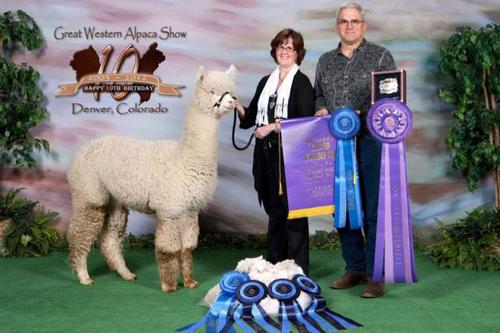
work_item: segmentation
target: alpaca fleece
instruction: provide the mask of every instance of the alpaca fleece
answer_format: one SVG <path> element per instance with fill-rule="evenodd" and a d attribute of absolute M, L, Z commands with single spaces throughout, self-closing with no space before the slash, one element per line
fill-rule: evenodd
<path fill-rule="evenodd" d="M 94 283 L 87 271 L 87 256 L 93 244 L 97 241 L 108 266 L 126 280 L 133 280 L 137 277 L 127 268 L 122 252 L 122 243 L 124 239 L 129 209 L 156 215 L 155 228 L 155 254 L 159 269 L 162 290 L 168 293 L 177 289 L 176 279 L 181 267 L 184 286 L 190 288 L 198 287 L 198 283 L 192 277 L 192 250 L 196 248 L 199 233 L 198 212 L 208 204 L 215 190 L 217 175 L 217 146 L 220 117 L 234 109 L 234 83 L 232 78 L 236 69 L 231 65 L 227 72 L 205 71 L 201 66 L 198 71 L 192 100 L 188 108 L 183 134 L 180 140 L 147 141 L 117 136 L 106 136 L 89 142 L 82 147 L 75 156 L 68 171 L 68 178 L 72 199 L 72 215 L 67 234 L 70 248 L 69 260 L 73 268 L 77 272 L 80 283 L 87 285 Z"/>

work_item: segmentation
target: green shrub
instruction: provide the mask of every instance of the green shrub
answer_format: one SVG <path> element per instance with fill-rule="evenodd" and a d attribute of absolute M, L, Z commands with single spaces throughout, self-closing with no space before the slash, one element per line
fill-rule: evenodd
<path fill-rule="evenodd" d="M 60 235 L 50 224 L 58 215 L 56 212 L 43 212 L 37 203 L 17 196 L 22 189 L 12 189 L 4 195 L 0 195 L 0 220 L 8 220 L 9 222 L 3 234 L 0 244 L 0 256 L 11 256 L 20 257 L 39 256 L 48 254 L 50 250 L 63 248 L 65 244 Z"/>
<path fill-rule="evenodd" d="M 500 210 L 496 209 L 490 209 L 483 206 L 477 208 L 468 214 L 468 216 L 452 224 L 445 225 L 440 222 L 439 232 L 441 239 L 439 243 L 428 246 L 425 254 L 442 267 L 453 268 L 459 268 L 467 270 L 489 270 L 491 271 L 500 270 Z"/>
<path fill-rule="evenodd" d="M 257 250 L 262 250 L 267 248 L 267 244 L 266 235 L 229 234 L 219 233 L 201 233 L 198 242 L 198 248 L 207 249 L 234 249 Z M 339 240 L 336 232 L 318 231 L 310 237 L 310 248 L 316 250 L 331 250 L 339 248 Z M 154 234 L 138 236 L 130 234 L 126 238 L 124 244 L 125 248 L 134 249 L 154 248 Z"/>

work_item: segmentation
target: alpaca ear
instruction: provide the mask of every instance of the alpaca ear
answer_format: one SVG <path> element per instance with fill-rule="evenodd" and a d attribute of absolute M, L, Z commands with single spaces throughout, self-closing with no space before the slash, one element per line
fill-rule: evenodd
<path fill-rule="evenodd" d="M 203 66 L 200 66 L 197 71 L 196 76 L 196 81 L 203 81 L 204 77 L 206 76 L 206 72 Z"/>
<path fill-rule="evenodd" d="M 230 78 L 234 80 L 236 75 L 237 70 L 235 66 L 232 63 L 229 68 L 226 72 L 226 73 Z"/>

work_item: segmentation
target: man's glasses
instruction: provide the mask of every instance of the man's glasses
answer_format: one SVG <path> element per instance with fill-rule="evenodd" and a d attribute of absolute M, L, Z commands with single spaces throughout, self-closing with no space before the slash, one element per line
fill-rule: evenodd
<path fill-rule="evenodd" d="M 288 47 L 280 46 L 278 48 L 279 53 L 280 52 L 287 53 L 291 53 L 295 51 L 293 48 L 294 47 L 286 46 Z"/>
<path fill-rule="evenodd" d="M 343 19 L 339 19 L 337 22 L 338 25 L 343 26 L 347 26 L 350 24 L 353 26 L 358 26 L 365 21 L 361 19 L 347 20 Z"/>

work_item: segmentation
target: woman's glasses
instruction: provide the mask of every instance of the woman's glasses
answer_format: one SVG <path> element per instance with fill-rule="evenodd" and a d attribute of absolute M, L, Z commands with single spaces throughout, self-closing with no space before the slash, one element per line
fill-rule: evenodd
<path fill-rule="evenodd" d="M 279 46 L 278 49 L 279 52 L 286 53 L 290 54 L 291 53 L 295 51 L 293 48 L 294 47 L 288 46 Z"/>

